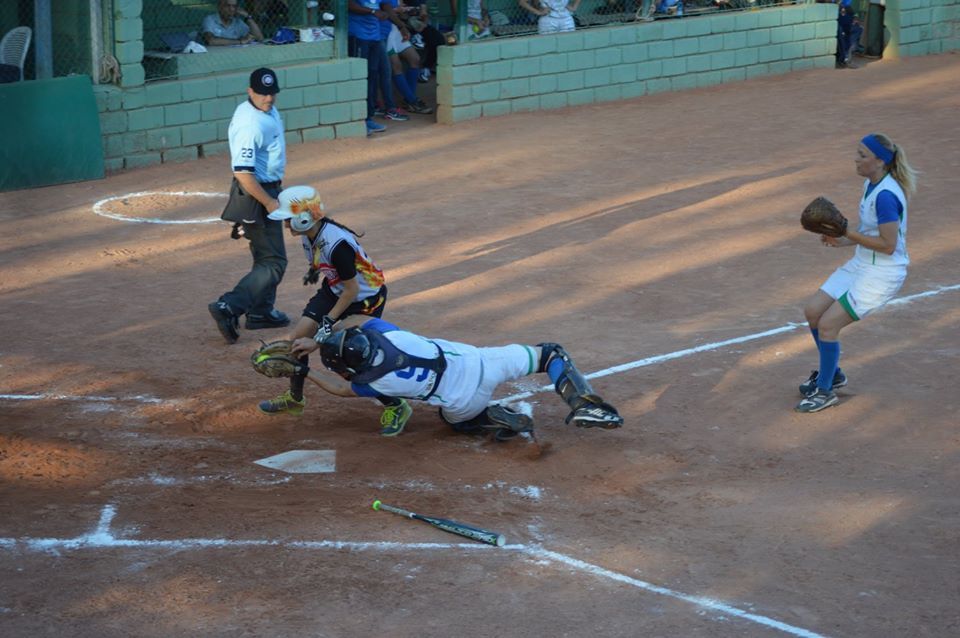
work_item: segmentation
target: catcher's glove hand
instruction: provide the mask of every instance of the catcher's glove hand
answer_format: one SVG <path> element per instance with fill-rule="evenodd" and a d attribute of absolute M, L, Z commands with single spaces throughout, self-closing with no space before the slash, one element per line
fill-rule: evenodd
<path fill-rule="evenodd" d="M 304 276 L 302 281 L 304 286 L 318 283 L 319 279 L 319 271 L 311 267 Z"/>
<path fill-rule="evenodd" d="M 250 356 L 251 364 L 255 371 L 270 378 L 289 377 L 299 374 L 304 374 L 309 371 L 308 367 L 300 362 L 291 352 L 292 341 L 287 340 L 279 340 L 268 343 L 261 341 L 261 346 Z"/>
<path fill-rule="evenodd" d="M 823 197 L 817 197 L 806 206 L 801 215 L 801 225 L 806 230 L 831 237 L 841 237 L 846 234 L 848 221 L 831 201 Z"/>

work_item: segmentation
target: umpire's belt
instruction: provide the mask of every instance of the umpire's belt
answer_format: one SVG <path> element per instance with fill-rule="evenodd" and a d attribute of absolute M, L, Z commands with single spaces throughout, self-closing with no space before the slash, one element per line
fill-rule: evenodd
<path fill-rule="evenodd" d="M 260 184 L 264 189 L 273 188 L 279 189 L 281 185 L 281 180 L 269 182 L 261 182 Z"/>

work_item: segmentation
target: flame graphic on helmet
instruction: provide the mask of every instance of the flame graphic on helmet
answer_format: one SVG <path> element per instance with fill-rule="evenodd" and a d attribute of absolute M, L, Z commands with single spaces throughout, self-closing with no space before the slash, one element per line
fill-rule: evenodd
<path fill-rule="evenodd" d="M 292 199 L 290 202 L 290 212 L 295 216 L 305 212 L 309 212 L 314 220 L 318 220 L 323 217 L 324 205 L 318 193 L 311 197 L 300 199 Z"/>

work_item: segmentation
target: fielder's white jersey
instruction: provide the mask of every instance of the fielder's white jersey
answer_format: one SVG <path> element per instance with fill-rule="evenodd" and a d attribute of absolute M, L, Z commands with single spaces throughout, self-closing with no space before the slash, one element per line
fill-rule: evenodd
<path fill-rule="evenodd" d="M 278 110 L 273 106 L 268 113 L 255 108 L 249 100 L 245 100 L 236 109 L 229 125 L 228 136 L 233 172 L 254 173 L 258 182 L 265 183 L 282 181 L 286 161 L 284 127 Z"/>
<path fill-rule="evenodd" d="M 354 250 L 359 291 L 355 301 L 359 301 L 375 295 L 385 283 L 384 274 L 367 254 L 352 233 L 332 223 L 325 223 L 313 242 L 304 234 L 301 238 L 306 257 L 313 269 L 320 272 L 333 292 L 339 297 L 342 293 L 344 287 L 339 274 L 332 262 L 333 251 L 342 242 L 347 242 Z"/>
<path fill-rule="evenodd" d="M 880 236 L 876 205 L 876 201 L 880 192 L 889 191 L 897 198 L 902 207 L 896 248 L 891 256 L 857 245 L 855 251 L 856 258 L 863 262 L 873 265 L 886 265 L 907 266 L 910 262 L 906 246 L 907 222 L 907 200 L 902 189 L 895 179 L 888 173 L 868 194 L 869 180 L 865 181 L 864 192 L 860 205 L 859 213 L 860 217 L 858 232 L 868 236 L 876 237 Z"/>

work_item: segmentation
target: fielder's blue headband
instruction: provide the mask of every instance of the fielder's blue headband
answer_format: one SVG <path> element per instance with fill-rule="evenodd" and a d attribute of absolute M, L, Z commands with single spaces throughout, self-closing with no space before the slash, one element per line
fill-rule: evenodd
<path fill-rule="evenodd" d="M 892 163 L 894 159 L 894 152 L 883 146 L 875 135 L 869 134 L 862 139 L 861 141 L 873 154 L 884 162 L 884 164 L 888 165 Z"/>

